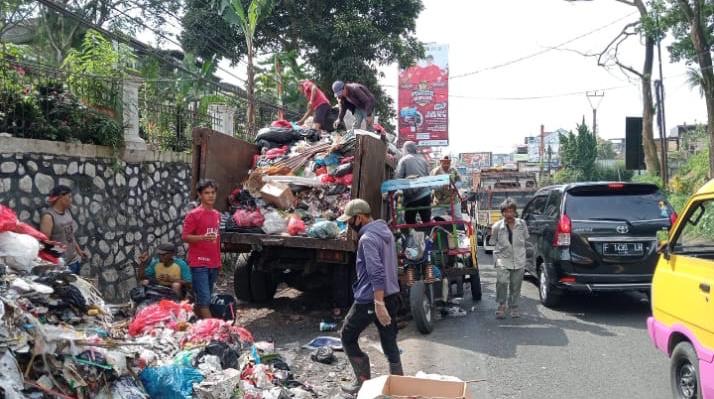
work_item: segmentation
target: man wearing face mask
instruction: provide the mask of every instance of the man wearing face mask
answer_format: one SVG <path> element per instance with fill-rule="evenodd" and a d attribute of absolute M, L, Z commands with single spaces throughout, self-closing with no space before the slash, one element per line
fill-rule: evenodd
<path fill-rule="evenodd" d="M 347 314 L 341 334 L 341 341 L 354 371 L 356 379 L 352 385 L 341 387 L 346 393 L 357 394 L 363 382 L 371 378 L 369 357 L 360 348 L 358 344 L 359 335 L 373 322 L 378 330 L 383 351 L 389 362 L 390 375 L 403 375 L 399 349 L 397 345 L 397 335 L 398 331 L 396 320 L 400 300 L 397 267 L 397 259 L 393 234 L 383 220 L 372 220 L 370 205 L 362 199 L 354 199 L 348 203 L 343 214 L 338 220 L 348 223 L 351 229 L 357 233 L 359 239 L 357 253 L 356 265 L 357 279 L 353 286 L 354 296 L 354 303 Z"/>

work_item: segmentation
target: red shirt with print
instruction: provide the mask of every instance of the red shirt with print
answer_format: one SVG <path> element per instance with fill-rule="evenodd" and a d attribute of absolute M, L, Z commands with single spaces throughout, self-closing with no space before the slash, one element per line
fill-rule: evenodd
<path fill-rule="evenodd" d="M 324 93 L 318 88 L 316 88 L 317 92 L 316 93 L 316 98 L 314 103 L 312 105 L 310 109 L 314 111 L 318 107 L 323 104 L 328 104 L 329 106 L 329 101 Z M 312 96 L 313 82 L 309 81 L 302 82 L 302 89 L 304 94 L 308 101 L 310 100 Z"/>
<path fill-rule="evenodd" d="M 207 234 L 210 228 L 218 234 L 220 222 L 220 213 L 214 209 L 209 209 L 199 206 L 188 213 L 185 218 L 183 226 L 183 231 L 182 235 L 185 240 L 188 235 L 203 235 Z M 201 241 L 189 244 L 187 260 L 190 267 L 197 267 L 220 268 L 221 264 L 220 247 L 220 236 L 214 241 Z"/>

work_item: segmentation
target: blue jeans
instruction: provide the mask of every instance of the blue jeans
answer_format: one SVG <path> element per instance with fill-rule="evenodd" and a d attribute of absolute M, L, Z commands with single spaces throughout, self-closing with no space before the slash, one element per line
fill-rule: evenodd
<path fill-rule="evenodd" d="M 77 260 L 73 262 L 68 264 L 67 266 L 73 274 L 79 275 L 81 271 L 82 263 L 81 265 L 81 260 Z"/>
<path fill-rule="evenodd" d="M 197 267 L 191 267 L 192 280 L 192 284 L 195 296 L 195 302 L 197 306 L 209 306 L 213 292 L 214 286 L 218 276 L 219 268 Z"/>

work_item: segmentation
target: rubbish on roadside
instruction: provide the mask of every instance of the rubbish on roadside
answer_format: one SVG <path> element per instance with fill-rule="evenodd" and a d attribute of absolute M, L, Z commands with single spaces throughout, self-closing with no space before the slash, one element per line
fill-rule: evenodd
<path fill-rule="evenodd" d="M 342 351 L 343 349 L 341 341 L 339 338 L 327 336 L 319 336 L 310 341 L 310 342 L 302 347 L 305 349 L 315 350 L 324 347 L 329 347 L 336 351 Z"/>
<path fill-rule="evenodd" d="M 447 381 L 413 377 L 389 375 L 390 376 L 382 376 L 365 381 L 357 396 L 357 399 L 383 399 L 395 397 L 408 397 L 424 399 L 472 399 L 467 383 L 459 381 Z"/>
<path fill-rule="evenodd" d="M 273 342 L 265 341 L 261 341 L 259 342 L 255 342 L 254 345 L 256 348 L 264 353 L 273 353 L 275 350 L 275 343 Z"/>
<path fill-rule="evenodd" d="M 149 367 L 143 370 L 140 375 L 141 380 L 147 392 L 151 398 L 170 399 L 183 399 L 193 396 L 193 384 L 202 382 L 204 377 L 198 370 L 192 367 L 173 365 L 165 365 L 158 367 Z"/>
<path fill-rule="evenodd" d="M 149 332 L 153 329 L 158 326 L 166 327 L 175 330 L 185 328 L 192 311 L 192 307 L 187 302 L 179 303 L 167 300 L 162 300 L 158 303 L 150 305 L 139 311 L 134 319 L 129 326 L 129 334 L 133 336 Z"/>
<path fill-rule="evenodd" d="M 239 353 L 224 342 L 218 341 L 213 341 L 202 349 L 195 358 L 194 363 L 196 364 L 200 363 L 203 358 L 207 356 L 215 356 L 219 361 L 220 369 L 235 369 L 239 367 Z"/>
<path fill-rule="evenodd" d="M 217 318 L 224 320 L 224 321 L 235 320 L 236 316 L 236 300 L 233 295 L 225 294 L 214 294 L 212 298 L 209 307 L 212 315 Z"/>
<path fill-rule="evenodd" d="M 231 399 L 237 386 L 238 386 L 241 380 L 241 372 L 233 368 L 228 368 L 218 373 L 209 375 L 205 380 L 194 386 L 194 396 L 200 399 Z"/>
<path fill-rule="evenodd" d="M 324 346 L 319 348 L 312 353 L 311 358 L 314 361 L 325 364 L 332 364 L 336 359 L 332 348 L 328 346 Z"/>
<path fill-rule="evenodd" d="M 333 322 L 326 321 L 322 320 L 319 326 L 321 332 L 327 332 L 336 331 L 337 329 L 337 323 Z"/>
<path fill-rule="evenodd" d="M 40 250 L 40 244 L 34 237 L 24 234 L 20 234 L 10 231 L 0 232 L 0 258 L 4 258 L 4 263 L 13 269 L 20 272 L 29 272 L 32 268 Z"/>
<path fill-rule="evenodd" d="M 445 309 L 445 311 L 447 316 L 452 317 L 462 317 L 467 316 L 468 313 L 462 308 L 458 306 L 452 306 Z"/>

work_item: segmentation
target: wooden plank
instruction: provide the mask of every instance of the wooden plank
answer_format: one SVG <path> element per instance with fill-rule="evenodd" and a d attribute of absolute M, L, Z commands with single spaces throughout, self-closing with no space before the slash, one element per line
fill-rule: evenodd
<path fill-rule="evenodd" d="M 197 128 L 193 130 L 194 144 L 194 155 L 192 179 L 193 193 L 199 180 L 208 178 L 215 180 L 219 186 L 216 207 L 219 211 L 226 211 L 228 207 L 228 196 L 235 187 L 240 186 L 247 177 L 253 162 L 253 157 L 258 151 L 255 145 L 247 142 L 207 128 Z"/>
<path fill-rule="evenodd" d="M 250 234 L 234 232 L 223 232 L 221 236 L 224 246 L 228 248 L 234 245 L 242 244 L 243 245 L 258 245 L 266 247 L 284 247 L 329 250 L 353 252 L 355 249 L 355 242 L 347 239 L 320 239 L 308 237 L 299 237 L 259 234 Z"/>
<path fill-rule="evenodd" d="M 355 175 L 357 187 L 352 193 L 352 198 L 359 198 L 363 199 L 369 203 L 372 211 L 373 218 L 377 219 L 381 217 L 383 201 L 379 188 L 385 178 L 385 170 L 386 146 L 384 142 L 369 136 L 361 135 L 357 135 L 357 141 L 358 155 L 356 158 L 359 166 Z"/>

